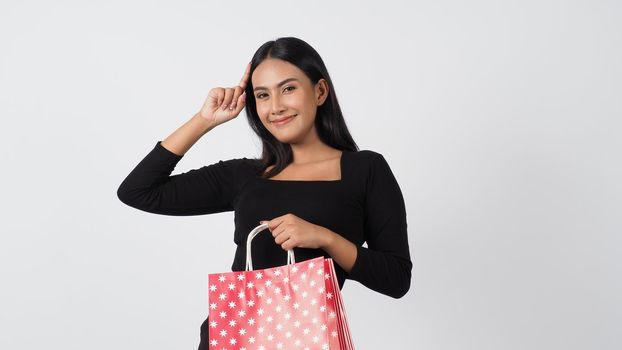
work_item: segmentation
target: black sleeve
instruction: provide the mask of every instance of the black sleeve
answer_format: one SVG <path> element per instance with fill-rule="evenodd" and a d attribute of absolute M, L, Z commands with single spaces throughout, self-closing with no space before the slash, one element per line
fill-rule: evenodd
<path fill-rule="evenodd" d="M 385 158 L 377 152 L 371 164 L 366 190 L 365 207 L 365 222 L 364 233 L 368 248 L 357 246 L 357 258 L 348 278 L 359 282 L 371 289 L 394 298 L 399 298 L 405 295 L 410 288 L 412 264 L 410 257 L 407 233 L 407 223 L 404 199 L 399 186 Z"/>
<path fill-rule="evenodd" d="M 241 164 L 248 159 L 244 158 L 222 161 L 183 173 L 170 176 L 176 165 L 183 156 L 178 155 L 168 150 L 158 141 L 155 146 L 138 164 L 121 183 L 117 191 L 118 198 L 124 203 L 137 209 L 152 213 L 177 216 L 209 214 L 233 210 L 232 202 L 238 190 L 241 171 Z"/>

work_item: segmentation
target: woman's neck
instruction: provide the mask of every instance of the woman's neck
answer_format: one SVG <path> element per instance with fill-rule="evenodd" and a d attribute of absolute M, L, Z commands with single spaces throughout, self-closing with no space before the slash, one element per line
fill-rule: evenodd
<path fill-rule="evenodd" d="M 293 160 L 291 164 L 298 165 L 317 162 L 337 157 L 341 154 L 340 150 L 331 147 L 325 144 L 318 139 L 316 142 L 310 142 L 303 144 L 291 144 L 293 155 Z"/>

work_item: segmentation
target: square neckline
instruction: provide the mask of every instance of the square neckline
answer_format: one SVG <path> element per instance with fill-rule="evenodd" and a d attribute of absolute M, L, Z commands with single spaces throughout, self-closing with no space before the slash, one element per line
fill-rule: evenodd
<path fill-rule="evenodd" d="M 265 178 L 260 176 L 259 178 L 263 180 L 272 182 L 293 183 L 336 183 L 343 182 L 344 178 L 344 161 L 345 155 L 348 151 L 342 150 L 340 157 L 339 163 L 340 169 L 339 168 L 340 174 L 340 179 L 336 180 L 304 180 L 282 179 L 275 179 Z"/>

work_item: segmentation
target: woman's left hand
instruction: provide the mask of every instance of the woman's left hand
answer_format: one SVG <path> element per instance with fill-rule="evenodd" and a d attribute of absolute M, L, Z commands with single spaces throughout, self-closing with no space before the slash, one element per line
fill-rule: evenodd
<path fill-rule="evenodd" d="M 311 248 L 316 249 L 325 247 L 330 239 L 330 231 L 321 226 L 313 224 L 293 214 L 289 213 L 267 221 L 260 221 L 260 223 L 266 223 L 274 238 L 276 243 L 280 245 L 286 251 L 295 247 L 304 248 Z"/>

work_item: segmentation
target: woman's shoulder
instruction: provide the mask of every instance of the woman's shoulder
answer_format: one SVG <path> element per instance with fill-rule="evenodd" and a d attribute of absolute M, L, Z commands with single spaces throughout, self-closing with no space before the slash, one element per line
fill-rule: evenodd
<path fill-rule="evenodd" d="M 364 149 L 353 152 L 350 152 L 361 159 L 375 159 L 383 156 L 382 155 L 382 154 L 376 151 L 368 149 Z"/>
<path fill-rule="evenodd" d="M 261 164 L 260 159 L 247 157 L 239 157 L 235 158 L 231 158 L 223 160 L 217 162 L 228 167 L 233 168 L 244 173 L 252 173 L 256 171 L 260 168 Z"/>
<path fill-rule="evenodd" d="M 249 178 L 261 176 L 263 169 L 261 159 L 257 158 L 249 157 L 242 157 L 238 158 L 233 158 L 224 162 L 229 162 L 235 170 L 235 175 L 238 179 L 245 180 L 249 179 Z"/>
<path fill-rule="evenodd" d="M 365 149 L 354 152 L 350 152 L 351 156 L 350 161 L 345 163 L 350 173 L 355 173 L 359 175 L 367 174 L 367 177 L 374 177 L 374 174 L 381 174 L 392 173 L 389 163 L 383 154 L 377 151 L 366 149 Z"/>
<path fill-rule="evenodd" d="M 363 149 L 357 151 L 349 152 L 351 155 L 351 159 L 355 160 L 350 164 L 357 165 L 361 165 L 370 166 L 375 163 L 380 162 L 386 162 L 385 157 L 380 152 L 368 149 Z"/>
<path fill-rule="evenodd" d="M 259 162 L 257 159 L 245 157 L 234 157 L 232 158 L 221 158 L 218 160 L 207 163 L 200 168 L 195 170 L 203 173 L 210 177 L 219 178 L 220 180 L 236 182 L 243 181 L 256 175 L 259 170 Z"/>

